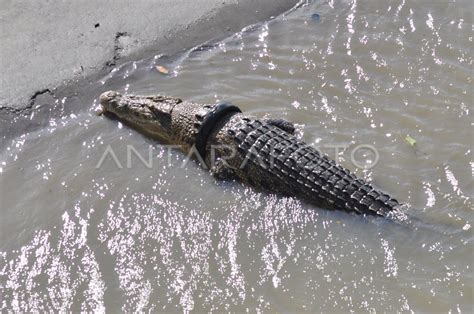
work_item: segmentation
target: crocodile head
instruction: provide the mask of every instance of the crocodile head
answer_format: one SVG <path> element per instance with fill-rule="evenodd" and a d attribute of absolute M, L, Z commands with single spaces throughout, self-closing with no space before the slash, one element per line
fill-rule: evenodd
<path fill-rule="evenodd" d="M 222 126 L 233 115 L 241 112 L 237 107 L 227 104 L 209 105 L 190 102 L 184 102 L 178 98 L 160 95 L 151 96 L 123 95 L 114 91 L 109 91 L 104 93 L 100 97 L 100 103 L 102 107 L 102 113 L 109 117 L 114 118 L 150 137 L 158 140 L 163 144 L 171 144 L 179 146 L 185 152 L 191 152 L 195 147 L 202 157 L 205 155 L 205 151 L 208 138 L 216 125 Z"/>
<path fill-rule="evenodd" d="M 162 96 L 155 96 L 141 97 L 130 95 L 123 95 L 114 91 L 109 91 L 104 93 L 100 97 L 100 103 L 102 107 L 102 112 L 106 115 L 111 115 L 127 125 L 151 137 L 159 140 L 165 143 L 174 143 L 174 137 L 171 120 L 171 114 L 175 105 L 182 101 L 177 98 Z"/>

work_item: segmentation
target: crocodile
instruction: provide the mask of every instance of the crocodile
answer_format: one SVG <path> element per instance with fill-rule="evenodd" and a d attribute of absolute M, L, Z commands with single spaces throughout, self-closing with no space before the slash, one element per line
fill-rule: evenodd
<path fill-rule="evenodd" d="M 225 103 L 211 105 L 188 102 L 175 97 L 159 95 L 149 96 L 128 95 L 109 90 L 100 96 L 101 109 L 104 114 L 112 117 L 162 143 L 176 145 L 199 162 L 217 178 L 238 180 L 257 189 L 296 198 L 319 207 L 365 215 L 385 216 L 400 209 L 401 205 L 398 201 L 363 179 L 357 177 L 347 169 L 295 136 L 295 129 L 292 123 L 283 119 L 259 119 L 241 112 L 239 108 L 231 104 Z"/>

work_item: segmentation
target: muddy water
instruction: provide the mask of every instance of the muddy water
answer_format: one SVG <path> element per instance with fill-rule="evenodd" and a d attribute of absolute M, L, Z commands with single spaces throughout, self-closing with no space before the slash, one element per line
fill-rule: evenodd
<path fill-rule="evenodd" d="M 176 56 L 156 56 L 123 65 L 97 81 L 86 83 L 51 105 L 48 95 L 40 95 L 32 114 L 1 123 L 14 129 L 24 126 L 23 133 L 12 138 L 6 131 L 0 153 L 1 212 L 0 255 L 1 308 L 22 311 L 62 310 L 247 311 L 382 311 L 469 312 L 472 308 L 473 277 L 472 264 L 473 171 L 472 148 L 472 4 L 468 1 L 400 1 L 335 1 L 310 3 L 270 22 L 257 25 L 220 42 L 211 43 Z M 259 193 L 237 183 L 217 181 L 191 162 L 182 166 L 185 157 L 116 122 L 94 115 L 98 95 L 108 89 L 141 94 L 163 93 L 201 102 L 229 101 L 258 116 L 281 116 L 297 123 L 299 135 L 349 168 L 410 205 L 407 213 L 415 223 L 395 223 L 386 219 L 367 218 L 311 207 L 297 200 Z M 159 73 L 154 67 L 159 64 L 171 70 L 167 76 Z M 358 145 L 375 147 L 379 159 L 373 151 L 359 152 Z M 144 163 L 132 151 L 127 161 L 127 147 L 143 157 Z"/>

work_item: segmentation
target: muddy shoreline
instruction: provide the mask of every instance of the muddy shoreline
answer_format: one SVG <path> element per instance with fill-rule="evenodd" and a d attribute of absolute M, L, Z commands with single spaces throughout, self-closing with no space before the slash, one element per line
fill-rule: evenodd
<path fill-rule="evenodd" d="M 265 20 L 291 9 L 299 1 L 295 0 L 265 0 L 261 1 L 239 0 L 208 0 L 195 3 L 184 1 L 168 1 L 164 0 L 135 3 L 131 8 L 124 1 L 65 2 L 54 0 L 47 6 L 21 1 L 8 1 L 0 10 L 3 46 L 0 59 L 2 68 L 0 102 L 1 121 L 7 119 L 4 112 L 15 113 L 35 106 L 36 99 L 48 96 L 57 99 L 61 97 L 64 90 L 83 81 L 92 81 L 127 61 L 141 59 L 146 56 L 175 54 L 181 50 L 190 48 L 203 42 L 231 34 L 250 24 Z"/>

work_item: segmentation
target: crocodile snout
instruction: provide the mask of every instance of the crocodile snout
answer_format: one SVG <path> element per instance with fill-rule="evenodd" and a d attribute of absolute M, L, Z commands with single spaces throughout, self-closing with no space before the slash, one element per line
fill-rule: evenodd
<path fill-rule="evenodd" d="M 119 96 L 121 96 L 118 92 L 112 91 L 108 91 L 103 93 L 100 95 L 100 103 L 102 107 L 103 111 L 105 111 L 109 110 L 114 103 L 118 103 L 115 101 Z"/>

